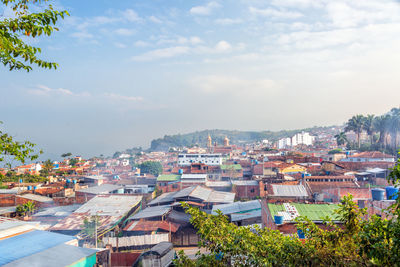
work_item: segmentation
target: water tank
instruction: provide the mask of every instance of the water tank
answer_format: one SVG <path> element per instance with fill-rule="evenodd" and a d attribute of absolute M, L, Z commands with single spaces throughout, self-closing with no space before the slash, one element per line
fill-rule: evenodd
<path fill-rule="evenodd" d="M 120 188 L 119 190 L 118 188 L 118 192 L 117 190 L 118 194 L 124 194 L 124 188 Z"/>
<path fill-rule="evenodd" d="M 37 188 L 37 186 L 34 186 L 33 189 L 36 190 Z"/>
<path fill-rule="evenodd" d="M 258 165 L 259 161 L 258 163 L 258 160 L 255 160 L 255 164 Z"/>
<path fill-rule="evenodd" d="M 72 181 L 69 179 L 67 179 L 66 182 L 69 183 Z"/>
<path fill-rule="evenodd" d="M 183 169 L 179 169 L 179 174 L 183 174 Z"/>
<path fill-rule="evenodd" d="M 384 198 L 385 190 L 380 188 L 375 188 L 371 190 L 372 196 L 372 200 L 380 201 L 384 200 Z"/>
<path fill-rule="evenodd" d="M 73 183 L 76 184 L 77 182 L 77 180 L 73 180 Z"/>
<path fill-rule="evenodd" d="M 274 218 L 275 223 L 279 225 L 282 224 L 283 224 L 283 216 L 279 215 L 275 215 Z"/>
<path fill-rule="evenodd" d="M 399 189 L 392 186 L 389 186 L 385 188 L 386 192 L 387 199 L 390 200 L 396 200 L 398 196 Z"/>
<path fill-rule="evenodd" d="M 305 239 L 305 236 L 304 232 L 300 229 L 298 229 L 297 232 L 299 238 L 301 239 Z"/>
<path fill-rule="evenodd" d="M 27 186 L 27 190 L 32 190 L 32 186 Z"/>

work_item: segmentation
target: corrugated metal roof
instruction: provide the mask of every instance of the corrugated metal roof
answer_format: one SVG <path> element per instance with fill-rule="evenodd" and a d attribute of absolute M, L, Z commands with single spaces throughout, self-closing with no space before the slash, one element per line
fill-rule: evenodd
<path fill-rule="evenodd" d="M 150 202 L 149 201 L 148 206 L 158 205 L 158 204 L 174 202 L 174 197 L 176 193 L 177 192 L 167 192 L 169 193 L 165 193 L 154 199 Z"/>
<path fill-rule="evenodd" d="M 107 216 L 113 216 L 126 214 L 129 211 L 135 206 L 139 204 L 142 199 L 142 196 L 124 195 L 98 195 L 90 200 L 79 208 L 73 213 L 89 213 L 90 215 Z"/>
<path fill-rule="evenodd" d="M 259 184 L 258 181 L 252 180 L 238 180 L 236 181 L 232 181 L 232 184 L 238 186 L 257 186 Z"/>
<path fill-rule="evenodd" d="M 19 190 L 18 188 L 14 188 L 10 189 L 0 189 L 0 194 L 17 194 Z"/>
<path fill-rule="evenodd" d="M 193 187 L 188 187 L 183 189 L 179 191 L 174 193 L 175 194 L 170 197 L 173 197 L 175 199 L 177 198 L 188 197 L 191 193 L 196 187 L 197 186 L 191 186 Z"/>
<path fill-rule="evenodd" d="M 171 206 L 167 205 L 163 205 L 165 206 L 159 206 L 147 207 L 146 209 L 142 210 L 136 214 L 132 215 L 134 216 L 129 217 L 129 219 L 137 220 L 139 219 L 156 217 L 165 215 L 166 214 L 171 210 Z"/>
<path fill-rule="evenodd" d="M 79 204 L 73 204 L 75 205 L 60 206 L 45 208 L 42 209 L 38 212 L 32 215 L 32 217 L 41 217 L 50 216 L 65 217 L 69 215 L 83 205 Z"/>
<path fill-rule="evenodd" d="M 207 181 L 206 184 L 207 187 L 228 187 L 232 186 L 232 183 L 229 181 Z"/>
<path fill-rule="evenodd" d="M 16 260 L 5 265 L 5 266 L 10 267 L 18 267 L 33 266 L 37 267 L 41 266 L 45 267 L 50 266 L 69 266 L 79 261 L 84 258 L 88 257 L 96 253 L 98 250 L 92 249 L 79 247 L 65 244 L 60 245 L 56 246 L 32 255 Z"/>
<path fill-rule="evenodd" d="M 107 194 L 119 189 L 121 189 L 124 187 L 120 185 L 106 184 L 102 184 L 98 186 L 95 186 L 83 189 L 75 190 L 78 192 L 94 194 L 98 195 L 101 194 Z"/>
<path fill-rule="evenodd" d="M 152 206 L 163 203 L 171 203 L 175 201 L 180 198 L 186 198 L 188 197 L 200 199 L 204 202 L 213 203 L 232 203 L 235 197 L 235 193 L 216 191 L 212 189 L 201 186 L 193 186 L 181 190 L 177 192 L 165 193 L 160 196 L 149 203 L 149 206 Z"/>
<path fill-rule="evenodd" d="M 339 206 L 335 204 L 310 204 L 294 203 L 290 203 L 295 207 L 298 212 L 300 216 L 307 216 L 310 220 L 315 221 L 319 221 L 323 219 L 328 216 L 334 220 L 339 218 L 334 212 Z M 278 212 L 286 212 L 284 205 L 268 203 L 268 207 L 272 216 L 278 215 Z"/>
<path fill-rule="evenodd" d="M 228 204 L 214 205 L 212 210 L 212 214 L 217 214 L 216 211 L 219 210 L 224 214 L 227 215 L 235 213 L 246 212 L 254 210 L 261 209 L 261 205 L 259 200 L 251 200 L 253 201 L 241 202 L 235 202 L 231 204 Z"/>
<path fill-rule="evenodd" d="M 199 180 L 203 179 L 207 179 L 207 174 L 182 174 L 181 179 L 181 180 L 190 179 L 199 179 Z"/>
<path fill-rule="evenodd" d="M 23 195 L 18 195 L 18 197 L 24 198 L 30 200 L 45 203 L 53 203 L 53 199 L 51 198 L 39 195 L 31 194 L 25 194 Z"/>
<path fill-rule="evenodd" d="M 126 231 L 146 231 L 144 232 L 156 231 L 160 229 L 166 231 L 170 231 L 174 233 L 179 229 L 180 225 L 167 221 L 149 221 L 142 220 L 138 221 L 134 221 L 128 224 L 123 230 Z"/>
<path fill-rule="evenodd" d="M 84 219 L 95 215 L 99 216 L 99 228 L 105 228 L 113 225 L 119 221 L 123 217 L 133 208 L 139 204 L 142 199 L 142 196 L 123 195 L 97 195 L 82 206 L 70 215 L 49 229 L 54 231 L 61 230 L 81 230 Z"/>
<path fill-rule="evenodd" d="M 200 199 L 204 201 L 208 200 L 213 190 L 205 187 L 197 186 L 190 194 L 189 196 L 191 197 Z"/>
<path fill-rule="evenodd" d="M 304 186 L 302 185 L 277 185 L 273 184 L 271 185 L 272 187 L 274 196 L 289 197 L 306 197 L 309 195 L 308 194 Z"/>
<path fill-rule="evenodd" d="M 9 207 L 0 207 L 0 215 L 1 215 L 9 213 L 15 212 L 17 206 L 11 206 Z"/>
<path fill-rule="evenodd" d="M 252 218 L 258 218 L 258 216 L 261 220 L 261 209 L 257 209 L 259 210 L 254 210 L 249 212 L 241 213 L 237 213 L 231 214 L 231 220 L 232 222 L 239 221 Z"/>
<path fill-rule="evenodd" d="M 157 177 L 157 182 L 164 181 L 176 181 L 180 180 L 181 176 L 182 175 L 168 174 L 162 174 Z"/>
<path fill-rule="evenodd" d="M 242 166 L 239 164 L 223 164 L 225 165 L 221 165 L 221 170 L 235 170 L 237 171 L 242 169 Z"/>
<path fill-rule="evenodd" d="M 235 193 L 225 192 L 217 191 L 213 190 L 206 201 L 204 202 L 213 203 L 234 203 Z"/>
<path fill-rule="evenodd" d="M 53 247 L 67 242 L 76 238 L 70 236 L 53 233 L 51 232 L 34 230 L 34 231 L 29 232 L 8 238 L 0 241 L 0 265 L 4 265 L 11 262 L 34 254 Z"/>

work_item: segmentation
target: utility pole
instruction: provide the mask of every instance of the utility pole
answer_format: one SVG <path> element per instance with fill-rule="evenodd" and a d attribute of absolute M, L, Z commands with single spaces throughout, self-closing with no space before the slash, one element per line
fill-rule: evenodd
<path fill-rule="evenodd" d="M 97 215 L 96 213 L 95 220 L 95 248 L 97 248 Z"/>

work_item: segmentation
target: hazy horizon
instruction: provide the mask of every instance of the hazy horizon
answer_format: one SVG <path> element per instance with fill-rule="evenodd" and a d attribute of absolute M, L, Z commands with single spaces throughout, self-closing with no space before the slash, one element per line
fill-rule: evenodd
<path fill-rule="evenodd" d="M 400 3 L 393 0 L 334 1 L 322 0 L 279 0 L 263 1 L 257 0 L 201 1 L 183 0 L 134 2 L 130 1 L 93 1 L 61 0 L 55 2 L 57 9 L 67 9 L 71 16 L 60 23 L 60 31 L 48 38 L 39 38 L 31 44 L 42 47 L 44 58 L 59 63 L 60 67 L 55 72 L 36 68 L 30 73 L 0 68 L 1 88 L 0 109 L 2 128 L 20 140 L 30 140 L 46 152 L 42 158 L 55 158 L 66 152 L 86 156 L 109 155 L 116 151 L 136 146 L 149 147 L 152 139 L 174 134 L 213 129 L 256 131 L 268 130 L 297 129 L 319 126 L 341 125 L 355 114 L 382 114 L 399 105 L 400 59 Z"/>

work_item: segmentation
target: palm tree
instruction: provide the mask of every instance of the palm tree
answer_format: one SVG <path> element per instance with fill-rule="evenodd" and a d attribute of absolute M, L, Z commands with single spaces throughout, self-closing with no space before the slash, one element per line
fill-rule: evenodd
<path fill-rule="evenodd" d="M 54 167 L 53 162 L 49 159 L 45 161 L 42 166 L 43 174 L 46 176 L 48 176 L 51 171 L 52 171 Z"/>
<path fill-rule="evenodd" d="M 357 137 L 358 148 L 360 148 L 360 136 L 364 128 L 365 121 L 365 117 L 362 115 L 355 115 L 348 121 L 346 126 L 345 128 L 345 132 L 349 132 L 352 131 L 356 133 Z"/>
<path fill-rule="evenodd" d="M 346 144 L 348 142 L 347 137 L 345 133 L 346 132 L 341 132 L 333 137 L 337 138 L 336 139 L 338 147 L 339 146 Z"/>
<path fill-rule="evenodd" d="M 391 113 L 390 118 L 390 124 L 389 128 L 391 137 L 392 137 L 393 143 L 393 149 L 396 150 L 397 150 L 398 142 L 398 136 L 400 129 L 400 108 L 393 108 L 390 113 Z"/>
<path fill-rule="evenodd" d="M 379 132 L 379 137 L 378 141 L 377 141 L 381 148 L 384 147 L 386 147 L 386 142 L 388 134 L 390 129 L 389 130 L 390 119 L 390 115 L 381 115 L 383 116 L 375 117 L 373 124 L 373 126 L 376 132 Z"/>
<path fill-rule="evenodd" d="M 27 214 L 30 215 L 36 210 L 36 206 L 34 202 L 30 201 L 26 202 L 23 206 L 24 209 Z"/>
<path fill-rule="evenodd" d="M 366 131 L 370 138 L 370 142 L 372 146 L 373 140 L 373 136 L 375 129 L 373 124 L 375 116 L 373 115 L 366 115 L 368 116 L 364 117 L 364 122 L 363 129 Z"/>

